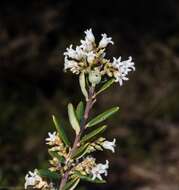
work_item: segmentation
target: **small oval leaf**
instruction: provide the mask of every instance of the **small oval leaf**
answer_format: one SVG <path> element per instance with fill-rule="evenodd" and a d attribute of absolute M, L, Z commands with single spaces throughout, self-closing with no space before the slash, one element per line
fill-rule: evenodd
<path fill-rule="evenodd" d="M 100 114 L 93 119 L 88 123 L 86 127 L 91 127 L 105 120 L 109 117 L 115 113 L 119 110 L 119 107 L 114 107 L 110 109 L 109 109 L 106 111 Z"/>
<path fill-rule="evenodd" d="M 80 101 L 77 106 L 76 111 L 76 115 L 79 122 L 81 122 L 83 117 L 84 111 L 84 105 L 82 101 Z"/>
<path fill-rule="evenodd" d="M 80 126 L 76 117 L 76 116 L 73 105 L 70 103 L 68 105 L 68 114 L 70 123 L 73 129 L 75 130 L 77 136 L 78 133 L 79 135 L 80 130 Z"/>

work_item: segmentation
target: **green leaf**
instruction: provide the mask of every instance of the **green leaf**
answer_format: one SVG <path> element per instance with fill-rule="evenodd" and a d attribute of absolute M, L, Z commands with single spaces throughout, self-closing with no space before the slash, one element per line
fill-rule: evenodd
<path fill-rule="evenodd" d="M 62 126 L 54 115 L 52 115 L 53 122 L 56 129 L 58 133 L 60 138 L 65 144 L 65 145 L 70 146 L 70 143 L 68 139 Z"/>
<path fill-rule="evenodd" d="M 80 181 L 80 179 L 81 178 L 77 177 L 73 179 L 65 184 L 65 186 L 61 189 L 64 190 L 74 190 Z"/>
<path fill-rule="evenodd" d="M 52 158 L 56 157 L 60 162 L 61 163 L 65 163 L 65 159 L 64 156 L 58 154 L 57 151 L 49 151 L 49 153 Z"/>
<path fill-rule="evenodd" d="M 86 89 L 86 85 L 85 76 L 84 72 L 80 72 L 82 73 L 79 75 L 79 81 L 81 89 L 82 92 L 86 99 L 87 101 L 88 99 L 88 94 Z"/>
<path fill-rule="evenodd" d="M 81 122 L 83 117 L 84 111 L 84 105 L 82 101 L 81 100 L 77 106 L 76 111 L 76 115 L 79 122 Z"/>
<path fill-rule="evenodd" d="M 101 183 L 106 183 L 106 181 L 104 180 L 100 180 L 98 179 L 92 180 L 92 176 L 89 175 L 85 176 L 87 175 L 82 175 L 80 172 L 76 171 L 75 170 L 74 175 L 80 177 L 80 179 L 93 183 L 98 183 L 103 184 Z"/>
<path fill-rule="evenodd" d="M 49 179 L 52 180 L 58 181 L 60 179 L 60 175 L 58 173 L 50 171 L 51 170 L 45 169 L 39 169 L 38 172 L 41 177 L 44 177 Z"/>
<path fill-rule="evenodd" d="M 68 105 L 68 114 L 70 123 L 73 129 L 75 130 L 77 136 L 79 134 L 80 130 L 80 126 L 78 120 L 77 120 L 73 105 L 70 103 Z"/>
<path fill-rule="evenodd" d="M 92 140 L 90 139 L 94 139 L 92 138 L 103 132 L 107 127 L 107 125 L 103 125 L 105 126 L 102 126 L 94 130 L 86 135 L 82 138 L 81 143 L 82 143 Z"/>
<path fill-rule="evenodd" d="M 78 159 L 82 157 L 83 155 L 84 157 L 84 153 L 85 155 L 87 151 L 86 151 L 89 145 L 89 143 L 88 142 L 87 144 L 80 146 L 72 156 L 72 160 L 73 159 L 79 158 Z"/>
<path fill-rule="evenodd" d="M 87 125 L 87 127 L 91 127 L 105 120 L 113 114 L 117 112 L 119 109 L 119 107 L 114 107 L 110 109 L 109 109 L 101 114 L 100 114 L 90 121 Z"/>
<path fill-rule="evenodd" d="M 102 86 L 98 92 L 95 94 L 98 95 L 99 94 L 111 86 L 115 81 L 114 79 L 111 79 L 109 80 L 103 85 Z"/>

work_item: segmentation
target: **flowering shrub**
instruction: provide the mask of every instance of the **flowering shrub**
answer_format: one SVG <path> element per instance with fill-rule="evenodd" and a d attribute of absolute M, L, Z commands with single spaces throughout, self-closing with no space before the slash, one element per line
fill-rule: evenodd
<path fill-rule="evenodd" d="M 49 146 L 48 151 L 51 158 L 49 161 L 50 165 L 49 169 L 43 169 L 31 171 L 25 176 L 25 189 L 30 188 L 49 190 L 55 189 L 64 190 L 71 190 L 75 189 L 81 180 L 85 180 L 89 182 L 98 183 L 105 183 L 103 176 L 107 176 L 107 171 L 109 167 L 109 161 L 107 160 L 103 163 L 97 163 L 95 158 L 91 155 L 95 151 L 102 151 L 105 149 L 115 152 L 116 140 L 110 141 L 103 137 L 101 135 L 107 127 L 106 125 L 95 127 L 120 109 L 117 106 L 109 109 L 93 118 L 89 119 L 89 115 L 92 108 L 96 101 L 97 96 L 102 92 L 108 88 L 115 82 L 118 82 L 121 86 L 124 81 L 128 80 L 128 73 L 135 70 L 134 63 L 130 56 L 128 60 L 122 61 L 121 57 L 117 58 L 113 58 L 113 62 L 106 58 L 105 49 L 110 44 L 114 44 L 111 37 L 107 37 L 107 34 L 102 34 L 102 40 L 97 44 L 91 29 L 85 31 L 85 39 L 81 41 L 81 45 L 73 49 L 72 45 L 66 49 L 64 61 L 65 61 L 64 68 L 65 71 L 69 70 L 73 73 L 79 76 L 79 83 L 86 102 L 80 101 L 76 108 L 70 103 L 68 105 L 68 110 L 69 122 L 75 133 L 75 138 L 73 143 L 70 142 L 63 128 L 60 123 L 54 115 L 52 117 L 56 132 L 49 132 L 45 142 Z"/>

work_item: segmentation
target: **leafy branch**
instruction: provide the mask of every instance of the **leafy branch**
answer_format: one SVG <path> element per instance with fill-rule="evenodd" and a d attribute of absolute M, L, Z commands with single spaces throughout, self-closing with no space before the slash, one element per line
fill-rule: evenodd
<path fill-rule="evenodd" d="M 112 38 L 107 36 L 106 34 L 102 34 L 102 38 L 98 45 L 96 44 L 94 36 L 91 29 L 84 32 L 86 33 L 85 40 L 81 40 L 81 45 L 73 49 L 71 45 L 64 54 L 65 56 L 64 70 L 69 70 L 73 73 L 79 76 L 79 84 L 85 99 L 85 106 L 82 100 L 76 107 L 71 103 L 68 104 L 68 114 L 69 122 L 76 135 L 72 144 L 68 138 L 64 128 L 59 120 L 53 115 L 52 118 L 56 131 L 47 134 L 50 135 L 45 139 L 46 143 L 49 147 L 48 150 L 50 157 L 49 162 L 51 166 L 47 169 L 35 169 L 34 172 L 29 171 L 29 172 L 25 177 L 25 189 L 29 188 L 33 188 L 45 190 L 74 190 L 82 179 L 83 180 L 94 183 L 106 183 L 102 176 L 107 176 L 107 171 L 109 167 L 109 161 L 106 160 L 105 164 L 96 162 L 96 159 L 92 156 L 94 151 L 102 151 L 106 149 L 115 152 L 116 140 L 110 141 L 100 135 L 106 130 L 107 125 L 98 126 L 98 125 L 120 110 L 118 106 L 108 109 L 93 118 L 90 118 L 91 111 L 94 105 L 97 100 L 97 96 L 109 88 L 113 83 L 118 82 L 121 86 L 124 81 L 128 80 L 127 76 L 130 71 L 135 70 L 134 64 L 131 57 L 125 61 L 121 61 L 121 56 L 117 59 L 114 57 L 112 62 L 108 59 L 105 58 L 105 50 L 108 44 L 113 44 Z"/>

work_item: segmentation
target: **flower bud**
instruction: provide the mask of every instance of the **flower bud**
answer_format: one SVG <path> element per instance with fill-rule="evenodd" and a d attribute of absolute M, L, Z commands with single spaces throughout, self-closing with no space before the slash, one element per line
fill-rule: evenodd
<path fill-rule="evenodd" d="M 89 80 L 92 85 L 93 86 L 94 86 L 100 83 L 101 79 L 101 74 L 98 70 L 94 70 L 90 72 L 89 75 Z"/>
<path fill-rule="evenodd" d="M 87 55 L 87 60 L 89 64 L 93 64 L 93 63 L 95 59 L 95 54 L 93 52 L 89 52 Z"/>

